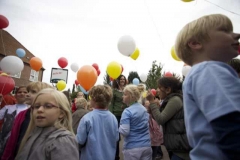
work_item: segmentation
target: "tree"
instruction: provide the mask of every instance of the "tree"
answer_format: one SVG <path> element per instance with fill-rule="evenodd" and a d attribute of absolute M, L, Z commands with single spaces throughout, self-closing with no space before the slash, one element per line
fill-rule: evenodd
<path fill-rule="evenodd" d="M 106 73 L 106 75 L 104 77 L 104 82 L 103 82 L 106 86 L 106 84 L 110 85 L 110 81 L 111 83 L 109 75 Z"/>
<path fill-rule="evenodd" d="M 148 77 L 145 83 L 148 89 L 157 89 L 158 85 L 157 83 L 158 79 L 162 77 L 162 73 L 163 65 L 161 63 L 157 64 L 155 63 L 157 63 L 156 60 L 152 62 L 152 66 L 148 73 Z"/>
<path fill-rule="evenodd" d="M 140 82 L 141 82 L 140 78 L 137 72 L 132 71 L 130 72 L 129 73 L 127 80 L 128 78 L 128 82 L 129 84 L 132 83 L 132 82 L 134 78 L 138 78 Z"/>

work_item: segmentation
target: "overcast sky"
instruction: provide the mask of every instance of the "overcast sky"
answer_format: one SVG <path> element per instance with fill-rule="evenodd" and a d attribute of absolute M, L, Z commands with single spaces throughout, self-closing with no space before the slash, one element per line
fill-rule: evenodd
<path fill-rule="evenodd" d="M 124 69 L 123 75 L 128 76 L 129 71 L 136 71 L 140 74 L 147 73 L 151 66 L 153 60 L 156 60 L 164 65 L 164 70 L 181 74 L 183 63 L 173 60 L 170 54 L 170 50 L 174 43 L 178 32 L 188 22 L 201 16 L 213 13 L 221 13 L 230 17 L 233 22 L 235 31 L 240 32 L 240 0 L 196 0 L 190 3 L 185 3 L 180 0 L 41 0 L 37 1 L 29 0 L 0 0 L 0 13 L 8 18 L 10 23 L 9 27 L 5 29 L 31 52 L 36 56 L 42 59 L 45 70 L 43 80 L 48 83 L 50 80 L 51 68 L 55 67 L 59 67 L 57 63 L 59 57 L 67 57 L 69 64 L 65 69 L 69 69 L 68 85 L 69 89 L 76 78 L 76 74 L 70 70 L 71 63 L 77 62 L 80 67 L 84 65 L 91 65 L 96 62 L 99 65 L 101 73 L 96 84 L 102 84 L 108 62 L 116 61 L 123 65 Z M 135 39 L 137 46 L 140 50 L 140 56 L 136 61 L 124 56 L 118 51 L 117 46 L 118 39 L 124 35 L 130 35 Z"/>

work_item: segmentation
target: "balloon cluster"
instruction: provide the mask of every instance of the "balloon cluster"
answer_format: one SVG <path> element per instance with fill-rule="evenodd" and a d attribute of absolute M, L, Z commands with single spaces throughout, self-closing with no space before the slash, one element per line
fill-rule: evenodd
<path fill-rule="evenodd" d="M 125 56 L 131 57 L 134 61 L 135 60 L 139 57 L 140 53 L 139 49 L 137 47 L 136 49 L 136 44 L 134 40 L 131 36 L 127 35 L 121 37 L 120 38 L 117 45 L 119 52 Z"/>

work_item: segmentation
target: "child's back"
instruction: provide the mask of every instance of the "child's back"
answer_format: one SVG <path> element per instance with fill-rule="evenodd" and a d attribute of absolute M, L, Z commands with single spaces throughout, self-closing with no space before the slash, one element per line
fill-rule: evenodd
<path fill-rule="evenodd" d="M 81 152 L 81 159 L 87 159 L 92 160 L 96 159 L 101 160 L 110 159 L 114 159 L 116 150 L 116 144 L 119 138 L 118 126 L 117 121 L 115 117 L 110 111 L 106 110 L 103 110 L 95 109 L 91 112 L 90 112 L 83 117 L 80 122 L 77 133 L 77 137 L 78 143 L 82 144 L 86 143 L 85 147 L 82 147 Z"/>

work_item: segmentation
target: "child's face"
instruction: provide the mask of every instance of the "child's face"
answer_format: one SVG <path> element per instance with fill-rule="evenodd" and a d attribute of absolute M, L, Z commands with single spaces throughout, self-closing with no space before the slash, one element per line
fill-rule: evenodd
<path fill-rule="evenodd" d="M 26 88 L 20 88 L 16 94 L 15 95 L 16 99 L 19 104 L 23 104 L 25 102 L 26 96 L 28 93 Z"/>
<path fill-rule="evenodd" d="M 50 94 L 46 93 L 47 94 L 42 94 L 38 96 L 34 104 L 32 105 L 33 109 L 33 115 L 34 121 L 36 126 L 41 127 L 45 127 L 54 126 L 55 122 L 63 118 L 63 115 L 54 97 Z"/>
<path fill-rule="evenodd" d="M 26 93 L 25 103 L 29 105 L 31 105 L 38 92 L 39 91 L 35 89 L 31 89 L 28 93 L 27 95 Z"/>
<path fill-rule="evenodd" d="M 203 42 L 203 52 L 207 54 L 204 55 L 209 59 L 212 60 L 223 61 L 221 62 L 226 62 L 237 56 L 238 56 L 239 42 L 240 34 L 234 33 L 230 31 L 226 31 L 223 26 L 222 29 L 220 26 L 220 28 L 209 31 L 209 35 L 210 39 L 209 41 Z"/>
<path fill-rule="evenodd" d="M 146 109 L 148 109 L 150 105 L 150 102 L 146 100 L 144 105 Z"/>

